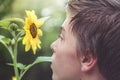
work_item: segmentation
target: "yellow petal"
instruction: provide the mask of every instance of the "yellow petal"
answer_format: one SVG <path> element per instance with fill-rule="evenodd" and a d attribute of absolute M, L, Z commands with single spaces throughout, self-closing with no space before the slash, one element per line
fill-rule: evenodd
<path fill-rule="evenodd" d="M 33 53 L 36 54 L 37 46 L 33 44 L 32 47 Z"/>
<path fill-rule="evenodd" d="M 42 20 L 40 21 L 36 24 L 38 27 L 41 27 L 44 23 L 46 21 Z"/>
<path fill-rule="evenodd" d="M 37 17 L 34 11 L 34 10 L 30 11 L 26 11 L 26 13 L 28 17 L 28 21 L 30 21 L 32 23 L 36 21 L 37 21 Z"/>
<path fill-rule="evenodd" d="M 27 41 L 28 40 L 26 36 L 23 38 L 22 44 L 23 43 L 24 45 Z"/>
<path fill-rule="evenodd" d="M 42 36 L 43 35 L 42 30 L 38 29 L 38 35 Z"/>
<path fill-rule="evenodd" d="M 45 18 L 40 18 L 38 21 L 37 26 L 40 27 L 42 26 L 49 17 L 43 17 Z"/>
<path fill-rule="evenodd" d="M 16 80 L 16 77 L 14 76 L 13 75 L 12 80 Z"/>
<path fill-rule="evenodd" d="M 30 50 L 30 46 L 31 47 L 29 43 L 27 43 L 25 47 L 25 51 L 26 51 Z"/>
<path fill-rule="evenodd" d="M 24 28 L 27 28 L 27 30 L 32 22 L 31 18 L 25 18 L 25 23 Z"/>
<path fill-rule="evenodd" d="M 40 43 L 39 45 L 38 43 L 37 47 L 41 49 Z"/>

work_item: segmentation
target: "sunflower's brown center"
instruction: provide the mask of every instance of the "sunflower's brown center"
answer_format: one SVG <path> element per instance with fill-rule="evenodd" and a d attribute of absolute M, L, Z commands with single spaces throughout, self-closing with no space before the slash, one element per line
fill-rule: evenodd
<path fill-rule="evenodd" d="M 37 29 L 35 24 L 33 22 L 30 26 L 30 32 L 33 38 L 35 38 L 37 35 Z"/>

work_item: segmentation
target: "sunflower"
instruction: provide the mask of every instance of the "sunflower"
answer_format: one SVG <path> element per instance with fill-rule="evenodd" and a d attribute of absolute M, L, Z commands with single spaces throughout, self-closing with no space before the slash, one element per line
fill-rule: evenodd
<path fill-rule="evenodd" d="M 16 77 L 14 76 L 13 75 L 12 80 L 16 80 Z"/>
<path fill-rule="evenodd" d="M 42 37 L 42 30 L 39 29 L 39 27 L 41 27 L 45 21 L 43 20 L 38 21 L 37 17 L 34 11 L 33 10 L 31 11 L 26 11 L 27 17 L 25 19 L 25 26 L 24 24 L 25 35 L 23 39 L 23 43 L 22 41 L 23 45 L 25 45 L 25 51 L 31 50 L 29 49 L 32 48 L 34 54 L 36 54 L 36 52 L 37 48 L 41 48 L 40 43 L 41 45 L 41 42 L 39 38 L 41 35 Z"/>

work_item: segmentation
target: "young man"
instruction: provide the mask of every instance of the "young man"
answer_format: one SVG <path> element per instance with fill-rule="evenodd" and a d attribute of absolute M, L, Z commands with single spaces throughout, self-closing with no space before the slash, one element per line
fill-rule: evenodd
<path fill-rule="evenodd" d="M 67 12 L 67 16 L 61 28 L 61 33 L 59 38 L 53 43 L 52 43 L 51 47 L 53 51 L 52 62 L 51 67 L 53 72 L 52 79 L 55 80 L 120 80 L 120 1 L 118 0 L 70 0 L 68 1 Z"/>

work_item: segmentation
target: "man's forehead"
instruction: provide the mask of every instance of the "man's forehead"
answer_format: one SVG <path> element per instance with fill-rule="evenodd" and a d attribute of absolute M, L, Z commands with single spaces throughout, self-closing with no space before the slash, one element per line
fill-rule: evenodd
<path fill-rule="evenodd" d="M 61 27 L 61 30 L 65 32 L 71 31 L 72 27 L 72 25 L 71 21 L 72 17 L 66 17 L 66 18 Z"/>

